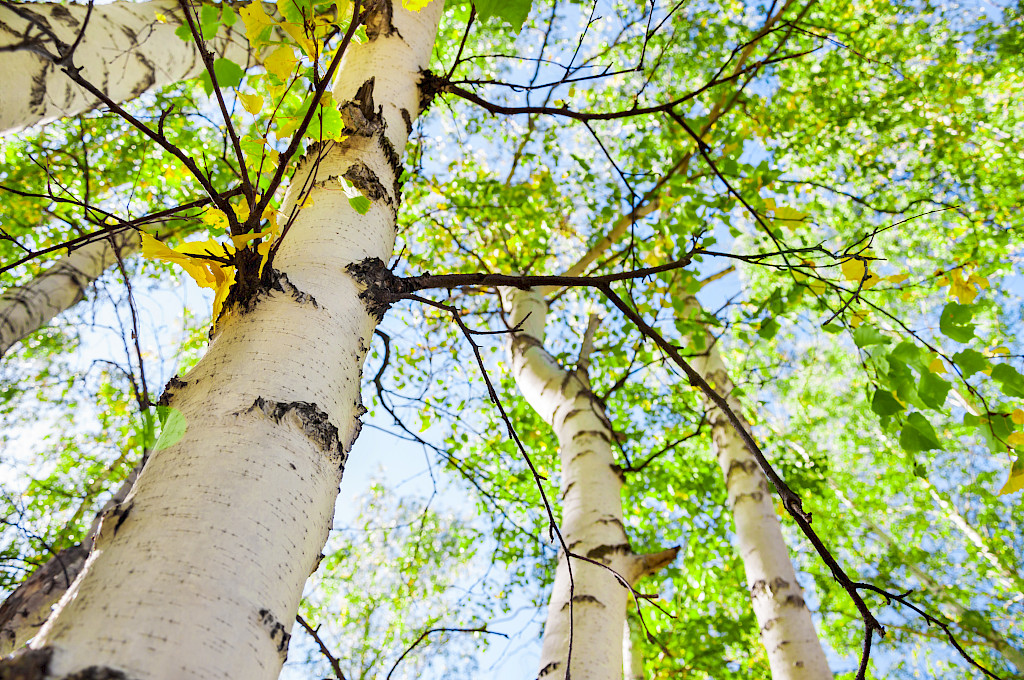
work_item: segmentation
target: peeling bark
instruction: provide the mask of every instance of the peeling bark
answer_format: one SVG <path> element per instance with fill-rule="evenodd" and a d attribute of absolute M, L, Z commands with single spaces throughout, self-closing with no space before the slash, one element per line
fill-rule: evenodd
<path fill-rule="evenodd" d="M 343 461 L 359 428 L 361 367 L 377 320 L 359 297 L 360 286 L 345 266 L 369 258 L 390 259 L 396 235 L 395 212 L 385 200 L 374 201 L 365 216 L 353 210 L 340 182 L 320 181 L 340 177 L 359 163 L 371 169 L 389 191 L 397 173 L 385 148 L 404 149 L 408 137 L 401 110 L 418 111 L 420 72 L 428 63 L 443 3 L 437 0 L 417 14 L 395 5 L 389 22 L 397 29 L 349 49 L 336 82 L 333 101 L 350 102 L 370 79 L 382 126 L 373 135 L 325 145 L 300 163 L 282 208 L 286 214 L 307 198 L 276 255 L 273 267 L 286 276 L 293 292 L 267 290 L 251 299 L 251 307 L 226 307 L 205 357 L 166 392 L 167 403 L 182 413 L 189 427 L 180 442 L 152 454 L 114 525 L 101 527 L 85 567 L 30 647 L 52 651 L 47 677 L 59 677 L 97 666 L 112 669 L 134 679 L 179 678 L 269 680 L 278 676 L 286 647 L 284 623 L 294 620 L 304 582 L 318 561 L 332 523 Z"/>
<path fill-rule="evenodd" d="M 512 374 L 525 399 L 554 430 L 560 445 L 562 492 L 561 534 L 572 553 L 583 555 L 607 567 L 574 558 L 572 565 L 571 584 L 566 553 L 560 550 L 542 643 L 539 678 L 563 677 L 568 663 L 570 676 L 592 680 L 620 680 L 623 676 L 623 636 L 629 592 L 616 575 L 632 585 L 645 575 L 656 572 L 675 559 L 677 548 L 650 555 L 634 555 L 624 528 L 621 496 L 622 480 L 612 453 L 613 432 L 602 404 L 591 391 L 586 370 L 567 371 L 543 348 L 547 307 L 540 292 L 505 288 L 501 293 L 510 311 L 512 324 L 522 329 L 512 339 Z"/>
<path fill-rule="evenodd" d="M 183 19 L 177 0 L 155 0 L 139 3 L 121 1 L 95 6 L 85 29 L 85 34 L 74 53 L 73 65 L 81 69 L 82 75 L 116 102 L 126 101 L 151 88 L 198 76 L 204 67 L 197 47 L 173 34 Z M 29 126 L 88 111 L 100 105 L 96 99 L 66 76 L 61 68 L 38 53 L 41 49 L 55 56 L 75 43 L 82 29 L 87 8 L 85 4 L 29 3 L 0 3 L 0 87 L 4 94 L 0 99 L 0 136 Z M 225 28 L 208 44 L 211 50 L 246 67 L 249 60 L 249 48 L 244 38 Z M 167 17 L 166 24 L 156 19 L 157 12 Z M 52 35 L 61 40 L 63 47 L 54 44 Z"/>

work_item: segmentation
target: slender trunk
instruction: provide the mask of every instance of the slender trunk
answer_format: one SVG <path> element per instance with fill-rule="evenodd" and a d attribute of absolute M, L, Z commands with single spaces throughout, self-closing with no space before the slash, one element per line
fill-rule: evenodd
<path fill-rule="evenodd" d="M 560 551 L 543 637 L 539 677 L 560 677 L 569 663 L 569 676 L 591 680 L 620 680 L 623 672 L 622 642 L 629 592 L 617 579 L 616 573 L 631 585 L 645 574 L 653 573 L 675 559 L 676 548 L 651 555 L 634 555 L 624 529 L 621 498 L 622 478 L 611 451 L 612 431 L 602 404 L 590 390 L 586 369 L 566 370 L 543 348 L 547 307 L 540 292 L 506 289 L 502 293 L 511 311 L 512 323 L 523 329 L 512 337 L 512 373 L 525 399 L 554 430 L 560 445 L 562 517 L 559 529 L 569 550 L 606 566 L 574 558 L 570 570 L 564 551 Z"/>
<path fill-rule="evenodd" d="M 833 678 L 796 576 L 771 499 L 768 481 L 722 411 L 706 400 L 712 434 L 714 451 L 725 479 L 729 507 L 734 517 L 737 546 L 744 566 L 754 612 L 760 627 L 760 638 L 767 652 L 773 680 L 805 680 Z M 692 365 L 712 387 L 727 398 L 734 412 L 742 415 L 742 406 L 733 394 L 735 388 L 712 336 L 704 329 L 703 335 L 704 352 L 692 360 Z M 689 310 L 700 313 L 699 303 L 692 297 L 687 300 Z M 749 431 L 751 426 L 744 421 L 744 427 Z"/>
<path fill-rule="evenodd" d="M 623 629 L 623 649 L 624 661 L 623 676 L 624 680 L 645 680 L 642 651 L 640 645 L 640 632 L 633 624 L 633 618 L 628 616 Z"/>
<path fill-rule="evenodd" d="M 48 677 L 58 677 L 95 666 L 136 679 L 163 678 L 276 678 L 286 654 L 289 629 L 297 611 L 304 581 L 315 568 L 329 531 L 345 459 L 359 429 L 361 368 L 380 310 L 359 298 L 360 286 L 346 266 L 370 258 L 389 259 L 394 245 L 400 156 L 420 104 L 419 73 L 427 66 L 443 3 L 436 0 L 418 14 L 405 11 L 399 3 L 378 2 L 368 12 L 367 42 L 349 48 L 335 88 L 334 101 L 358 105 L 369 120 L 343 142 L 315 146 L 297 169 L 291 188 L 312 187 L 274 260 L 278 284 L 222 314 L 207 354 L 184 378 L 170 381 L 164 401 L 184 414 L 188 428 L 181 442 L 153 453 L 128 498 L 104 520 L 83 571 L 30 647 L 49 658 Z M 354 212 L 338 178 L 347 175 L 375 199 L 365 216 Z M 291 189 L 285 199 L 285 214 L 303 197 Z"/>
<path fill-rule="evenodd" d="M 74 65 L 81 68 L 83 75 L 116 102 L 128 100 L 151 88 L 194 77 L 202 73 L 203 64 L 196 46 L 177 37 L 174 32 L 184 19 L 176 0 L 156 0 L 140 3 L 119 0 L 110 4 L 94 6 L 86 25 L 87 5 L 51 3 L 0 3 L 0 79 L 0 136 L 34 124 L 80 113 L 96 107 L 99 102 L 67 77 L 59 67 L 36 52 L 41 49 L 57 56 L 76 42 L 85 24 L 84 36 L 74 51 Z M 243 38 L 225 29 L 209 44 L 212 50 L 245 66 L 249 56 L 248 46 Z M 62 48 L 54 44 L 54 36 L 64 44 Z M 166 18 L 166 24 L 157 18 L 158 13 Z"/>
<path fill-rule="evenodd" d="M 111 266 L 117 262 L 118 256 L 124 257 L 138 248 L 140 239 L 135 231 L 126 231 L 88 244 L 70 253 L 45 271 L 24 285 L 8 289 L 0 294 L 0 358 L 4 355 L 10 348 L 63 312 L 83 299 L 87 289 Z"/>

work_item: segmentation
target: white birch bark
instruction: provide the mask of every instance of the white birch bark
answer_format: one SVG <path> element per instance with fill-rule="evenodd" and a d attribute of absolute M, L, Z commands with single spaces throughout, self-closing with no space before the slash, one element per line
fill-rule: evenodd
<path fill-rule="evenodd" d="M 138 249 L 140 239 L 135 231 L 126 231 L 88 244 L 72 252 L 24 285 L 7 289 L 0 296 L 0 358 L 16 344 L 51 320 L 58 314 L 68 309 L 83 299 L 87 289 L 110 267 L 117 262 L 119 252 L 122 258 Z"/>
<path fill-rule="evenodd" d="M 126 101 L 151 88 L 198 76 L 205 69 L 196 46 L 177 37 L 174 32 L 184 19 L 176 0 L 156 0 L 140 3 L 119 0 L 108 4 L 96 4 L 89 18 L 84 36 L 74 52 L 74 65 L 82 69 L 82 75 L 115 102 Z M 77 114 L 95 108 L 100 102 L 66 76 L 60 68 L 33 50 L 43 49 L 52 54 L 59 52 L 47 31 L 69 46 L 73 45 L 81 32 L 87 9 L 86 4 L 32 3 L 2 3 L 0 7 L 0 107 L 0 136 L 31 125 Z M 212 51 L 246 67 L 250 51 L 244 39 L 225 28 L 209 45 Z M 166 24 L 156 19 L 158 13 L 167 16 Z M 42 30 L 32 22 L 40 22 L 47 30 Z"/>
<path fill-rule="evenodd" d="M 568 662 L 570 677 L 592 680 L 620 680 L 624 674 L 622 638 L 629 592 L 614 574 L 618 574 L 631 585 L 644 575 L 655 572 L 676 557 L 676 548 L 651 555 L 634 555 L 624 528 L 621 496 L 622 476 L 614 461 L 611 445 L 613 433 L 603 407 L 591 391 L 585 370 L 566 371 L 543 347 L 547 306 L 540 292 L 505 288 L 502 293 L 513 324 L 522 328 L 512 338 L 512 374 L 525 399 L 555 431 L 560 448 L 562 517 L 559 528 L 569 550 L 604 564 L 606 568 L 576 558 L 572 563 L 572 586 L 566 556 L 560 549 L 542 642 L 539 678 L 563 676 Z"/>
<path fill-rule="evenodd" d="M 301 187 L 311 172 L 317 172 L 306 206 L 299 213 L 275 259 L 282 290 L 261 292 L 248 309 L 231 308 L 221 318 L 207 354 L 183 379 L 173 379 L 164 395 L 169 405 L 181 411 L 189 427 L 176 445 L 154 452 L 127 500 L 104 520 L 85 568 L 30 647 L 51 654 L 48 675 L 55 678 L 93 666 L 115 669 L 133 680 L 241 678 L 256 680 L 276 678 L 287 651 L 288 634 L 300 600 L 303 583 L 316 566 L 329 530 L 345 459 L 359 428 L 361 368 L 378 316 L 369 312 L 347 265 L 372 257 L 389 259 L 396 234 L 398 158 L 420 105 L 419 72 L 427 66 L 443 3 L 436 0 L 418 14 L 408 12 L 388 2 L 378 2 L 370 13 L 369 42 L 350 47 L 335 87 L 334 100 L 343 103 L 372 88 L 373 112 L 381 105 L 386 128 L 317 149 L 301 162 L 291 187 Z M 338 178 L 356 169 L 379 194 L 362 217 L 351 208 Z M 283 208 L 286 214 L 301 196 L 290 189 Z"/>
<path fill-rule="evenodd" d="M 713 449 L 725 479 L 729 507 L 734 517 L 737 547 L 743 562 L 754 612 L 760 627 L 760 638 L 766 649 L 773 680 L 818 680 L 833 677 L 815 629 L 783 537 L 766 477 L 735 431 L 724 413 L 705 399 L 712 431 Z M 752 429 L 742 416 L 742 406 L 733 394 L 735 387 L 713 338 L 705 328 L 703 336 L 705 350 L 691 360 L 691 365 L 715 389 L 724 396 L 747 430 Z M 687 308 L 697 314 L 700 310 L 699 303 L 692 297 L 687 300 Z"/>

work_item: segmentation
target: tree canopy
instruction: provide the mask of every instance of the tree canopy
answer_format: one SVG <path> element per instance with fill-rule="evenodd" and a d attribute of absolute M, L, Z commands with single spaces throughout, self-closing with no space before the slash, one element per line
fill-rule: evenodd
<path fill-rule="evenodd" d="M 0 635 L 11 652 L 46 625 L 32 647 L 61 650 L 75 596 L 106 571 L 118 546 L 173 532 L 147 514 L 155 488 L 182 517 L 253 515 L 252 549 L 194 564 L 194 571 L 295 572 L 299 587 L 250 618 L 269 632 L 285 677 L 418 677 L 495 672 L 480 665 L 482 649 L 536 650 L 536 634 L 565 608 L 569 637 L 540 676 L 568 677 L 573 655 L 591 654 L 571 631 L 602 621 L 589 608 L 588 574 L 603 574 L 628 601 L 626 677 L 767 678 L 823 677 L 781 670 L 770 627 L 791 630 L 769 601 L 808 611 L 834 677 L 1014 677 L 1024 672 L 1021 494 L 1024 481 L 1024 376 L 1020 263 L 1022 184 L 1022 7 L 1008 3 L 808 2 L 469 2 L 281 0 L 273 3 L 116 2 L 106 7 L 0 2 L 0 61 L 30 53 L 47 77 L 37 87 L 80 92 L 56 113 L 27 103 L 0 109 L 12 133 L 0 140 L 0 416 L 2 535 Z M 387 462 L 398 451 L 421 451 L 431 476 L 430 497 L 400 497 L 395 475 L 359 494 L 344 484 L 332 517 L 340 471 L 357 459 Z M 752 576 L 772 548 L 744 518 L 753 498 L 786 542 L 777 546 L 798 582 Z M 121 4 L 142 20 L 121 57 L 90 32 L 117 25 Z M 260 521 L 292 512 L 261 494 L 272 487 L 312 514 L 274 532 Z M 571 466 L 603 445 L 604 486 Z M 190 460 L 203 492 L 177 497 L 173 481 Z M 594 543 L 583 528 L 618 523 L 621 543 Z M 629 578 L 614 558 L 665 557 Z M 96 663 L 142 675 L 114 649 Z M 148 39 L 159 42 L 171 73 L 140 47 Z M 219 422 L 247 422 L 222 445 Z M 306 469 L 293 454 L 305 447 L 319 452 Z M 181 534 L 181 555 L 206 555 Z M 569 421 L 584 410 L 591 424 L 573 431 Z M 581 525 L 575 512 L 607 513 Z"/>

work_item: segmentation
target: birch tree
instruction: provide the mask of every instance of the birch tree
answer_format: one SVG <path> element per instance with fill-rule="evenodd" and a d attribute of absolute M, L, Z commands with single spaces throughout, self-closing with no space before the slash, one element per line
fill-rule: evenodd
<path fill-rule="evenodd" d="M 175 674 L 259 677 L 275 676 L 303 585 L 327 537 L 340 469 L 356 433 L 360 399 L 361 370 L 377 321 L 391 303 L 416 317 L 420 304 L 439 304 L 420 346 L 403 347 L 397 389 L 417 390 L 416 411 L 460 415 L 467 410 L 446 393 L 459 381 L 425 371 L 449 351 L 463 381 L 470 367 L 495 368 L 450 337 L 449 329 L 517 334 L 496 321 L 494 290 L 553 286 L 592 289 L 612 328 L 587 379 L 627 394 L 591 426 L 613 433 L 593 470 L 607 481 L 599 510 L 625 523 L 638 552 L 654 552 L 690 527 L 681 559 L 663 570 L 677 623 L 650 606 L 639 611 L 656 643 L 640 642 L 647 667 L 665 672 L 696 669 L 711 677 L 763 677 L 766 659 L 749 639 L 768 623 L 787 625 L 765 606 L 755 625 L 729 544 L 721 473 L 675 441 L 706 441 L 705 409 L 721 445 L 730 425 L 781 498 L 776 508 L 758 507 L 759 518 L 786 512 L 800 570 L 812 573 L 835 650 L 859 622 L 866 634 L 850 669 L 864 675 L 881 627 L 876 611 L 940 621 L 904 588 L 904 574 L 865 563 L 823 508 L 821 477 L 842 474 L 851 485 L 861 469 L 815 429 L 806 456 L 795 455 L 767 426 L 790 405 L 756 408 L 776 388 L 760 375 L 790 380 L 789 365 L 754 362 L 824 333 L 862 368 L 840 373 L 871 393 L 857 414 L 873 418 L 875 445 L 907 453 L 898 465 L 870 467 L 908 485 L 934 451 L 985 436 L 1012 493 L 1017 475 L 1013 402 L 1020 377 L 1011 360 L 984 351 L 1009 335 L 1010 326 L 974 298 L 1002 285 L 999 262 L 974 260 L 966 241 L 926 251 L 978 211 L 962 210 L 899 229 L 878 215 L 913 218 L 900 206 L 862 213 L 889 159 L 852 178 L 844 166 L 858 135 L 817 165 L 802 154 L 844 111 L 799 117 L 776 82 L 801 83 L 816 72 L 806 53 L 832 44 L 819 67 L 838 78 L 855 53 L 883 63 L 899 51 L 880 28 L 892 16 L 905 40 L 950 68 L 960 54 L 927 38 L 910 40 L 907 26 L 953 31 L 944 19 L 872 6 L 867 10 L 809 5 L 726 8 L 710 22 L 695 9 L 623 4 L 615 25 L 588 22 L 582 34 L 566 27 L 579 19 L 579 8 L 557 4 L 534 12 L 519 64 L 500 61 L 489 6 L 462 7 L 435 42 L 438 2 L 417 13 L 376 3 L 347 23 L 347 8 L 279 7 L 280 17 L 251 4 L 242 16 L 248 39 L 265 54 L 266 73 L 206 65 L 209 116 L 237 122 L 220 139 L 217 161 L 232 178 L 214 171 L 202 145 L 187 146 L 164 107 L 143 117 L 109 99 L 105 104 L 140 131 L 205 195 L 194 208 L 214 237 L 207 241 L 146 240 L 146 255 L 175 263 L 214 294 L 212 342 L 197 366 L 169 382 L 160 411 L 164 433 L 157 439 L 134 306 L 124 335 L 130 358 L 124 383 L 139 412 L 117 417 L 138 422 L 135 445 L 156 448 L 131 494 L 103 518 L 83 574 L 19 663 L 41 665 L 49 652 L 51 676 L 100 665 L 148 678 L 176 662 Z M 570 505 L 562 523 L 540 501 L 557 469 L 551 447 L 511 451 L 484 428 L 541 429 L 521 407 L 507 422 L 465 415 L 478 447 L 468 459 L 453 445 L 438 451 L 489 511 L 517 519 L 511 539 L 502 520 L 496 527 L 508 565 L 542 577 L 555 556 L 539 534 L 577 540 Z M 393 262 L 400 157 L 423 102 L 436 92 L 446 103 L 420 130 L 424 140 L 406 196 L 400 257 Z M 523 321 L 563 379 L 575 356 L 559 341 L 584 335 L 567 324 L 583 310 L 560 306 L 540 328 Z M 886 100 L 871 99 L 877 73 L 865 67 L 843 85 L 867 101 L 860 119 L 905 104 L 925 108 L 920 89 L 893 89 Z M 692 317 L 687 299 L 730 264 L 739 270 L 739 304 L 716 298 L 717 313 Z M 930 186 L 977 201 L 975 187 L 1007 178 L 992 172 L 981 182 L 958 154 Z M 73 208 L 100 221 L 91 237 L 137 226 L 135 215 L 86 198 Z M 623 511 L 608 460 L 613 448 L 644 470 Z M 984 563 L 1014 564 L 983 530 L 950 520 Z M 62 241 L 25 228 L 0 245 L 22 249 L 12 270 Z M 604 581 L 593 596 L 614 603 L 613 648 L 621 649 L 626 590 Z M 829 13 L 866 26 L 859 49 L 834 48 L 843 29 Z M 541 665 L 583 663 L 562 639 Z M 731 464 L 725 470 L 737 516 L 747 517 L 745 499 Z M 957 599 L 963 611 L 993 612 L 994 598 Z M 954 381 L 970 418 L 944 410 Z M 726 380 L 711 349 L 732 353 L 733 378 Z M 984 505 L 996 528 L 1009 526 L 1005 506 Z M 58 201 L 49 175 L 29 198 Z M 543 275 L 592 255 L 580 270 L 558 278 Z M 935 559 L 938 581 L 959 577 L 953 564 Z M 749 586 L 762 604 L 758 583 L 781 585 L 748 569 Z M 565 569 L 556 569 L 555 603 L 566 600 Z M 164 651 L 143 648 L 146 634 L 168 639 Z M 1010 114 L 993 119 L 999 134 L 1016 124 Z M 947 127 L 981 135 L 968 117 Z M 743 155 L 748 145 L 764 144 L 765 160 Z M 606 57 L 624 69 L 584 69 Z M 912 287 L 898 279 L 904 266 L 919 275 Z M 551 633 L 570 621 L 556 605 Z M 216 652 L 180 653 L 221 639 Z M 1013 612 L 991 626 L 1004 638 Z M 980 101 L 997 102 L 999 91 L 981 89 Z M 264 32 L 276 26 L 289 38 L 271 41 Z M 979 57 L 984 78 L 1001 69 Z M 981 665 L 972 646 L 959 663 Z M 425 75 L 432 43 L 441 57 Z M 945 283 L 920 273 L 943 267 Z M 294 167 L 282 204 L 275 194 Z M 765 500 L 757 473 L 749 493 Z M 558 305 L 581 304 L 571 289 Z M 940 379 L 936 360 L 956 373 Z M 996 227 L 976 229 L 987 244 Z M 132 266 L 117 262 L 128 286 Z M 816 97 L 829 83 L 814 75 Z M 944 121 L 932 111 L 920 126 Z M 612 659 L 601 672 L 622 672 Z M 98 644 L 94 630 L 112 631 Z"/>

